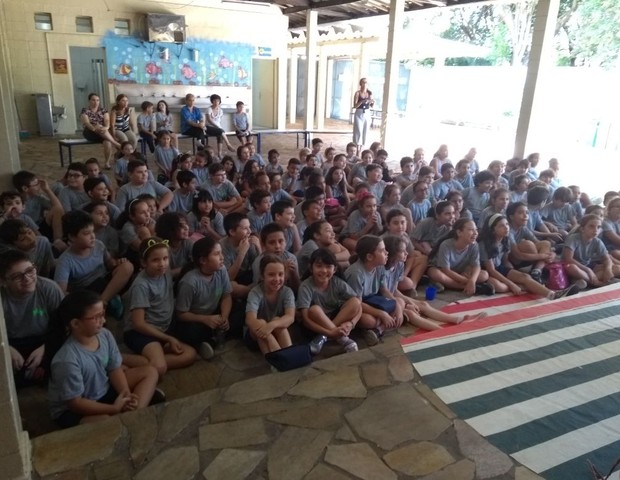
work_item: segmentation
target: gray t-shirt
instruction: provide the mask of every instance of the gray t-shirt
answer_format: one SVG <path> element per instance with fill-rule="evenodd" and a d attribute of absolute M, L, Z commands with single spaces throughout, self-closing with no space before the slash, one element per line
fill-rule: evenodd
<path fill-rule="evenodd" d="M 330 317 L 336 313 L 348 299 L 358 296 L 348 284 L 339 277 L 335 276 L 330 280 L 328 288 L 324 291 L 318 289 L 314 283 L 313 278 L 309 277 L 301 283 L 298 293 L 297 304 L 297 309 L 307 309 L 314 305 L 321 307 L 324 311 L 326 315 Z"/>
<path fill-rule="evenodd" d="M 266 225 L 273 222 L 272 216 L 270 212 L 266 212 L 262 214 L 256 213 L 254 209 L 248 212 L 247 217 L 250 223 L 251 231 L 256 234 L 259 234 L 264 227 Z"/>
<path fill-rule="evenodd" d="M 69 291 L 77 290 L 86 288 L 97 279 L 106 275 L 105 259 L 107 258 L 108 254 L 104 245 L 101 241 L 96 240 L 94 246 L 87 257 L 79 256 L 68 250 L 62 253 L 58 259 L 55 272 L 54 280 L 59 283 L 67 283 Z"/>
<path fill-rule="evenodd" d="M 436 245 L 438 241 L 450 232 L 451 228 L 449 225 L 441 225 L 433 218 L 425 218 L 417 224 L 412 234 L 413 239 L 419 242 L 428 242 L 432 246 Z"/>
<path fill-rule="evenodd" d="M 362 214 L 360 210 L 356 210 L 352 212 L 347 221 L 347 223 L 343 230 L 341 234 L 343 236 L 347 236 L 351 234 L 356 234 L 360 232 L 367 225 L 368 221 Z M 377 233 L 382 231 L 383 227 L 382 223 L 381 216 L 378 211 L 375 213 L 377 220 L 375 230 Z"/>
<path fill-rule="evenodd" d="M 115 202 L 118 208 L 123 212 L 128 202 L 143 194 L 149 194 L 158 199 L 162 198 L 166 194 L 170 193 L 169 189 L 157 182 L 151 181 L 147 181 L 144 185 L 138 186 L 133 185 L 130 183 L 123 185 L 119 190 Z"/>
<path fill-rule="evenodd" d="M 318 244 L 313 240 L 309 240 L 303 244 L 297 255 L 298 268 L 299 272 L 300 278 L 304 277 L 309 267 L 309 263 L 310 257 L 314 251 L 319 248 Z"/>
<path fill-rule="evenodd" d="M 51 201 L 46 197 L 42 195 L 37 195 L 35 196 L 27 198 L 24 203 L 24 213 L 26 214 L 36 222 L 40 224 L 44 219 L 44 211 L 51 209 Z"/>
<path fill-rule="evenodd" d="M 441 244 L 435 257 L 431 258 L 431 265 L 436 267 L 449 269 L 457 273 L 462 273 L 470 267 L 480 265 L 480 256 L 478 243 L 469 244 L 464 250 L 460 251 L 454 247 L 455 239 L 450 238 L 446 240 Z"/>
<path fill-rule="evenodd" d="M 405 266 L 404 262 L 399 262 L 390 268 L 385 268 L 385 279 L 387 290 L 392 293 L 396 292 L 398 287 L 398 283 L 404 279 L 404 274 Z"/>
<path fill-rule="evenodd" d="M 610 232 L 620 236 L 620 221 L 613 221 L 607 218 L 602 221 L 602 236 L 605 246 L 610 249 L 617 249 L 620 245 L 617 245 L 610 241 L 605 238 L 605 233 Z"/>
<path fill-rule="evenodd" d="M 188 239 L 184 239 L 179 247 L 175 249 L 171 247 L 169 250 L 169 263 L 170 269 L 182 268 L 188 263 L 192 263 L 192 254 L 193 242 Z"/>
<path fill-rule="evenodd" d="M 385 273 L 385 268 L 382 266 L 377 267 L 371 271 L 368 271 L 360 260 L 358 260 L 347 268 L 344 274 L 345 279 L 358 297 L 365 297 L 369 295 L 374 295 L 379 293 L 381 287 L 387 288 Z"/>
<path fill-rule="evenodd" d="M 48 239 L 42 236 L 37 236 L 35 246 L 32 250 L 27 253 L 32 263 L 36 266 L 38 275 L 48 278 L 54 267 L 55 264 L 51 245 Z"/>
<path fill-rule="evenodd" d="M 428 218 L 428 213 L 432 206 L 430 199 L 425 199 L 419 203 L 412 200 L 409 204 L 409 208 L 411 212 L 413 222 L 417 225 L 421 221 Z"/>
<path fill-rule="evenodd" d="M 584 265 L 590 265 L 601 262 L 608 252 L 602 240 L 597 237 L 587 243 L 582 239 L 581 232 L 577 231 L 567 236 L 564 243 L 564 248 L 567 248 L 573 251 L 573 258 L 580 263 Z"/>
<path fill-rule="evenodd" d="M 501 266 L 503 260 L 506 255 L 509 254 L 511 249 L 514 244 L 512 237 L 508 236 L 507 242 L 498 243 L 495 247 L 496 251 L 492 253 L 487 247 L 485 242 L 479 242 L 479 248 L 480 260 L 482 266 L 487 260 L 491 260 L 491 261 L 495 268 Z"/>
<path fill-rule="evenodd" d="M 513 243 L 518 243 L 524 240 L 528 240 L 534 242 L 538 242 L 535 236 L 530 229 L 526 226 L 517 229 L 513 229 L 512 226 L 510 230 L 510 235 L 512 239 Z"/>
<path fill-rule="evenodd" d="M 181 192 L 178 188 L 173 193 L 173 198 L 168 208 L 168 212 L 180 212 L 186 214 L 191 211 L 192 207 L 193 200 L 194 194 L 191 192 L 186 194 Z"/>
<path fill-rule="evenodd" d="M 225 179 L 223 183 L 216 186 L 209 181 L 201 185 L 201 189 L 206 189 L 211 195 L 214 201 L 217 202 L 226 201 L 240 196 L 239 192 L 238 192 L 233 183 Z"/>
<path fill-rule="evenodd" d="M 106 394 L 109 388 L 109 373 L 121 367 L 122 358 L 115 340 L 111 332 L 104 328 L 97 336 L 99 343 L 99 348 L 94 351 L 87 350 L 71 336 L 66 341 L 54 357 L 51 364 L 51 375 L 48 390 L 48 395 L 50 406 L 50 412 L 53 419 L 57 419 L 63 413 L 68 410 L 68 401 L 80 397 L 91 400 L 98 400 Z"/>
<path fill-rule="evenodd" d="M 573 227 L 570 223 L 571 218 L 574 217 L 574 213 L 570 204 L 566 203 L 561 207 L 556 207 L 552 204 L 549 204 L 542 209 L 541 214 L 544 219 L 557 227 L 558 229 L 569 230 Z"/>
<path fill-rule="evenodd" d="M 181 312 L 190 312 L 199 315 L 210 315 L 219 311 L 221 300 L 223 296 L 232 292 L 232 288 L 230 282 L 228 274 L 225 268 L 221 268 L 213 273 L 212 277 L 207 277 L 197 269 L 193 269 L 183 276 L 178 285 L 178 293 L 176 301 L 176 311 Z"/>
<path fill-rule="evenodd" d="M 65 212 L 65 213 L 69 212 L 73 210 L 78 210 L 85 204 L 90 202 L 91 200 L 84 190 L 74 190 L 68 187 L 64 187 L 60 192 L 58 198 Z"/>
<path fill-rule="evenodd" d="M 36 287 L 34 292 L 24 297 L 16 297 L 11 295 L 6 288 L 0 287 L 1 298 L 9 341 L 13 339 L 34 336 L 42 336 L 46 334 L 50 318 L 58 307 L 64 295 L 59 286 L 50 279 L 38 277 Z"/>
<path fill-rule="evenodd" d="M 125 331 L 133 329 L 131 321 L 131 311 L 135 309 L 145 309 L 145 322 L 163 332 L 167 331 L 170 326 L 174 308 L 173 281 L 170 271 L 159 277 L 150 277 L 143 269 L 138 275 L 124 297 L 125 309 Z"/>
<path fill-rule="evenodd" d="M 295 300 L 293 292 L 289 287 L 285 286 L 278 292 L 278 296 L 275 303 L 268 302 L 265 297 L 262 284 L 258 284 L 249 292 L 246 305 L 246 312 L 256 312 L 258 318 L 270 322 L 274 317 L 284 315 L 286 308 L 295 308 Z"/>
<path fill-rule="evenodd" d="M 463 191 L 464 208 L 468 209 L 472 214 L 474 220 L 477 221 L 483 209 L 487 207 L 490 197 L 490 193 L 483 193 L 479 192 L 475 186 L 471 188 L 465 189 Z"/>
<path fill-rule="evenodd" d="M 260 262 L 265 254 L 261 253 L 254 261 L 252 265 L 253 279 L 253 283 L 258 284 L 260 281 Z M 297 257 L 293 254 L 285 250 L 280 257 L 284 262 L 291 260 L 295 263 L 296 268 L 299 272 L 298 262 Z"/>
<path fill-rule="evenodd" d="M 106 227 L 96 230 L 95 233 L 96 238 L 103 243 L 106 247 L 111 256 L 116 257 L 120 254 L 119 245 L 119 232 L 111 226 L 107 225 Z"/>
<path fill-rule="evenodd" d="M 192 212 L 187 215 L 187 220 L 190 231 L 190 235 L 196 232 L 200 233 L 204 235 L 206 233 L 202 226 L 199 218 Z M 216 212 L 215 216 L 210 220 L 211 226 L 220 236 L 224 237 L 226 233 L 223 226 L 223 217 L 220 212 Z"/>
<path fill-rule="evenodd" d="M 237 248 L 231 242 L 229 236 L 220 241 L 224 258 L 224 263 L 227 270 L 233 264 L 237 256 Z M 241 264 L 240 273 L 251 271 L 252 267 L 254 261 L 260 253 L 258 249 L 254 244 L 251 244 Z"/>

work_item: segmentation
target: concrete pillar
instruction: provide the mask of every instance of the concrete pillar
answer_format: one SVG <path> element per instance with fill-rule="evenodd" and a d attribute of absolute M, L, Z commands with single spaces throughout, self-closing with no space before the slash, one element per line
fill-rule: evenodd
<path fill-rule="evenodd" d="M 12 367 L 3 312 L 0 307 L 0 430 L 2 438 L 0 442 L 0 461 L 2 478 L 13 479 L 30 478 L 30 444 L 27 432 L 23 432 L 12 372 Z M 20 166 L 18 147 L 19 129 L 16 117 L 12 93 L 14 89 L 10 70 L 10 55 L 7 47 L 8 43 L 5 32 L 7 31 L 6 20 L 2 4 L 0 4 L 0 159 L 0 189 L 9 189 L 12 174 L 19 170 Z"/>
<path fill-rule="evenodd" d="M 404 8 L 405 0 L 391 0 L 390 4 L 389 25 L 385 71 L 385 79 L 383 95 L 381 131 L 381 143 L 388 151 L 391 157 L 395 158 L 402 153 L 396 149 L 403 148 L 410 150 L 409 146 L 400 145 L 397 129 L 398 117 L 396 102 L 399 77 L 400 61 L 400 47 L 403 43 L 402 36 L 402 28 L 404 20 Z"/>
<path fill-rule="evenodd" d="M 297 118 L 296 119 L 297 87 L 298 63 L 299 58 L 294 48 L 293 50 L 292 48 L 289 63 L 289 95 L 288 97 L 289 103 L 288 107 L 289 111 L 289 122 L 293 124 L 296 122 Z"/>
<path fill-rule="evenodd" d="M 326 102 L 325 117 L 328 118 L 330 117 L 332 112 L 333 96 L 333 58 L 327 58 L 326 75 L 326 93 L 325 91 Z"/>
<path fill-rule="evenodd" d="M 316 93 L 316 75 L 317 71 L 316 60 L 318 33 L 318 12 L 315 10 L 307 10 L 306 35 L 306 65 L 305 92 L 304 94 L 305 104 L 304 129 L 314 129 L 314 124 Z"/>
<path fill-rule="evenodd" d="M 547 85 L 548 72 L 553 66 L 552 61 L 554 50 L 554 37 L 558 14 L 560 0 L 539 0 L 536 9 L 534 28 L 527 72 L 523 92 L 520 112 L 515 140 L 514 156 L 521 158 L 525 157 L 526 151 L 538 149 L 538 141 L 544 137 L 545 113 L 540 102 L 544 98 Z"/>
<path fill-rule="evenodd" d="M 324 129 L 326 111 L 327 95 L 326 97 L 327 89 L 327 56 L 320 47 L 319 49 L 318 54 L 318 70 L 316 92 L 316 103 L 317 107 L 316 118 L 316 127 L 320 130 Z"/>

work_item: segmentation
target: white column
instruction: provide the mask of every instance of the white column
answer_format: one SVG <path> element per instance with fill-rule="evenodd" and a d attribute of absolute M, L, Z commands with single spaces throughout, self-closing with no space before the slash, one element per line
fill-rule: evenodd
<path fill-rule="evenodd" d="M 400 55 L 400 45 L 402 45 L 402 27 L 404 19 L 404 0 L 391 0 L 390 5 L 389 25 L 385 71 L 385 79 L 383 95 L 381 131 L 381 143 L 388 151 L 393 159 L 401 155 L 400 149 L 408 148 L 409 146 L 401 145 L 398 138 L 397 125 L 398 119 L 396 102 L 399 77 Z"/>
<path fill-rule="evenodd" d="M 316 93 L 316 76 L 317 70 L 316 63 L 316 59 L 318 32 L 318 12 L 315 10 L 307 10 L 306 35 L 306 68 L 305 89 L 304 96 L 305 102 L 304 129 L 314 129 L 314 124 Z"/>
<path fill-rule="evenodd" d="M 316 92 L 316 102 L 317 107 L 316 118 L 316 126 L 319 130 L 324 129 L 327 97 L 326 98 L 327 86 L 327 55 L 322 48 L 319 48 L 318 53 L 318 70 Z"/>
<path fill-rule="evenodd" d="M 545 112 L 541 105 L 541 101 L 545 94 L 549 69 L 553 66 L 552 61 L 554 49 L 554 38 L 559 8 L 559 0 L 539 0 L 536 8 L 535 21 L 527 72 L 523 92 L 520 112 L 515 140 L 514 157 L 523 158 L 528 150 L 537 150 L 537 141 L 544 136 Z"/>
<path fill-rule="evenodd" d="M 333 58 L 327 58 L 326 75 L 326 90 L 325 95 L 326 99 L 325 116 L 327 119 L 331 114 L 332 110 L 333 96 Z"/>
<path fill-rule="evenodd" d="M 289 110 L 289 123 L 294 124 L 297 119 L 296 117 L 297 89 L 298 61 L 298 56 L 294 48 L 291 53 L 289 64 L 289 98 L 288 96 L 289 104 L 288 106 Z"/>

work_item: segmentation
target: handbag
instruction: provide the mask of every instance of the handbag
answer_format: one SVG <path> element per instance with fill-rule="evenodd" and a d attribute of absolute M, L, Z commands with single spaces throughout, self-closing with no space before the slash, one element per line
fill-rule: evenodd
<path fill-rule="evenodd" d="M 279 371 L 288 371 L 308 365 L 312 362 L 312 356 L 310 350 L 309 345 L 306 344 L 302 345 L 294 345 L 272 352 L 265 354 L 266 361 Z"/>
<path fill-rule="evenodd" d="M 362 302 L 372 307 L 390 314 L 394 312 L 396 308 L 396 301 L 378 294 L 369 295 L 362 298 Z"/>
<path fill-rule="evenodd" d="M 552 290 L 563 290 L 569 286 L 568 274 L 567 276 L 566 268 L 563 262 L 554 262 L 549 264 L 544 268 L 547 270 L 548 276 L 546 283 L 546 287 Z"/>

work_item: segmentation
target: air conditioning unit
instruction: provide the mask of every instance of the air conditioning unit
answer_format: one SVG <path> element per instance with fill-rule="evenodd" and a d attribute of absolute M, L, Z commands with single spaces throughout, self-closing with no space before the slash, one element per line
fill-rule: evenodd
<path fill-rule="evenodd" d="M 186 27 L 185 20 L 185 16 L 168 14 L 146 14 L 147 22 L 148 38 L 149 42 L 174 43 L 184 43 L 186 38 L 185 31 Z"/>

